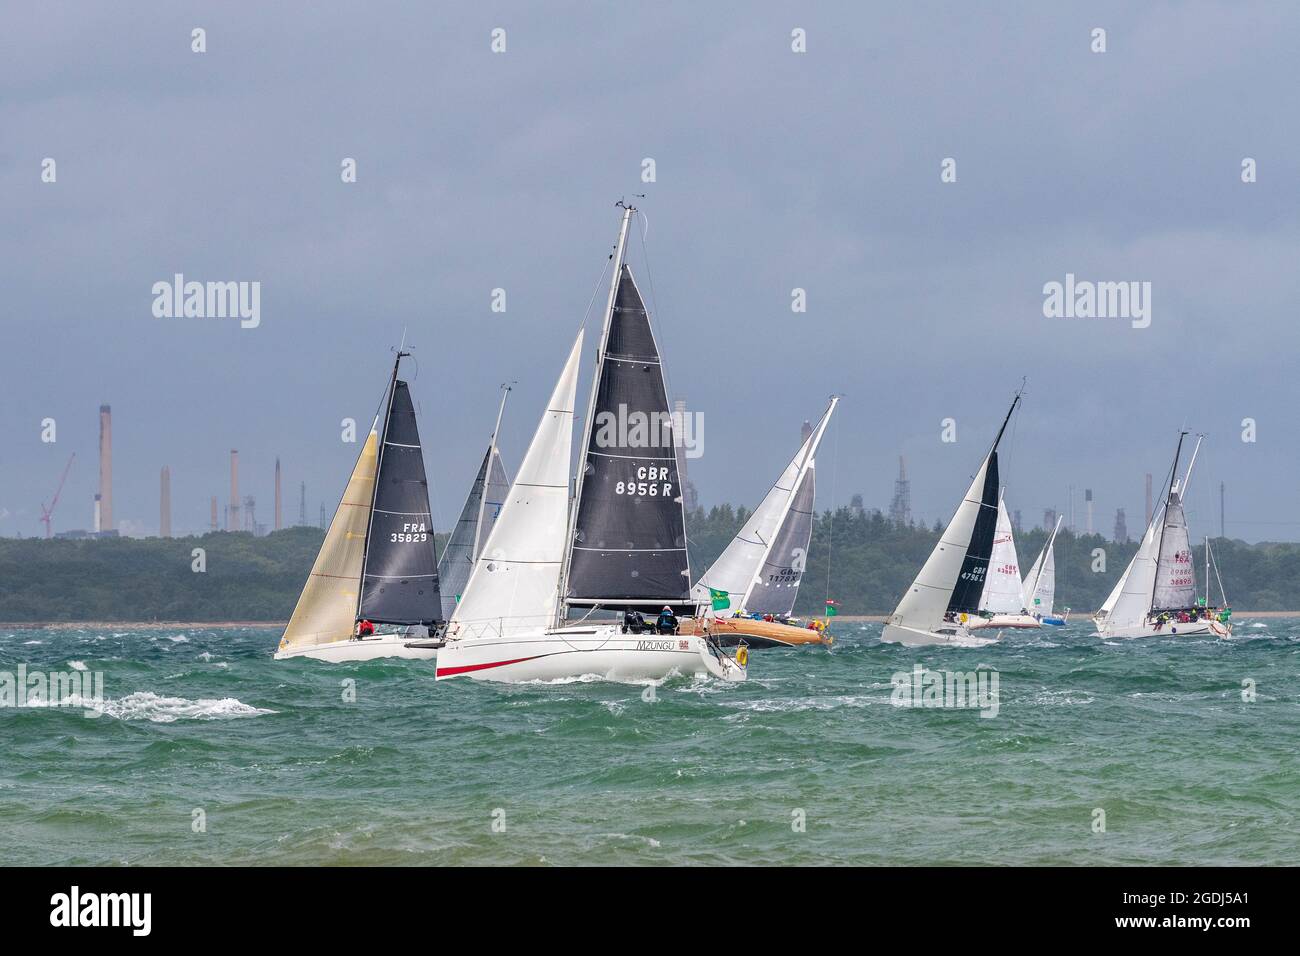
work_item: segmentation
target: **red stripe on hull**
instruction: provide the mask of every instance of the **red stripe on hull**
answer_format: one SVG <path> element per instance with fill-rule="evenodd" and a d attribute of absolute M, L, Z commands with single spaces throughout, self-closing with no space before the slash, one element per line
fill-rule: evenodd
<path fill-rule="evenodd" d="M 436 677 L 448 676 L 499 667 L 531 660 L 549 655 L 536 655 L 528 657 L 503 661 L 446 668 L 436 668 Z"/>

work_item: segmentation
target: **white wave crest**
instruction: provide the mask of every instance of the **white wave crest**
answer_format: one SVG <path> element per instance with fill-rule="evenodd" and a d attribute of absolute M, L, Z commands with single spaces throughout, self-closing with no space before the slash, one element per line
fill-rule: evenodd
<path fill-rule="evenodd" d="M 93 701 L 64 701 L 74 706 L 82 706 L 99 711 L 104 715 L 124 720 L 145 720 L 158 723 L 168 723 L 183 719 L 211 720 L 236 718 L 275 714 L 273 710 L 254 707 L 232 698 L 190 700 L 185 698 L 161 696 L 149 691 L 136 692 L 119 699 L 107 699 L 101 703 Z"/>

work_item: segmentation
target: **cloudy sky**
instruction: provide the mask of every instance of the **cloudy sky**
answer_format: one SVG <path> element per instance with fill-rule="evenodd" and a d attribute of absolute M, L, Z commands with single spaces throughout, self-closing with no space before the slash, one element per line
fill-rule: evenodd
<path fill-rule="evenodd" d="M 643 193 L 645 241 L 633 244 L 633 271 L 646 275 L 672 392 L 705 416 L 705 455 L 690 467 L 704 503 L 756 503 L 796 448 L 800 422 L 818 415 L 832 391 L 846 396 L 819 456 L 819 502 L 887 507 L 900 453 L 907 456 L 917 514 L 947 518 L 1023 376 L 1029 385 L 1003 459 L 1008 503 L 1033 524 L 1048 509 L 1094 488 L 1098 527 L 1109 534 L 1117 506 L 1141 524 L 1144 473 L 1165 474 L 1180 426 L 1209 433 L 1189 500 L 1193 533 L 1218 530 L 1218 482 L 1227 483 L 1227 532 L 1247 540 L 1300 538 L 1296 493 L 1300 139 L 1296 121 L 1298 7 L 1273 3 L 786 3 L 168 3 L 44 3 L 6 8 L 0 72 L 0 377 L 0 535 L 33 535 L 68 455 L 77 452 L 54 528 L 89 527 L 96 484 L 97 406 L 113 405 L 116 518 L 128 533 L 157 532 L 159 467 L 171 466 L 175 530 L 206 529 L 210 496 L 228 499 L 228 449 L 240 449 L 243 486 L 269 521 L 274 457 L 283 460 L 287 519 L 296 519 L 299 481 L 306 481 L 309 519 L 337 499 L 357 449 L 339 440 L 341 418 L 369 422 L 404 327 L 416 352 L 411 371 L 441 526 L 452 523 L 489 435 L 500 382 L 516 381 L 502 441 L 508 465 L 517 465 L 616 238 L 618 198 Z M 188 279 L 261 282 L 261 325 L 246 330 L 234 319 L 155 318 L 151 287 L 178 272 Z M 1070 274 L 1087 280 L 1151 282 L 1151 326 L 1138 329 L 1127 318 L 1045 318 L 1043 285 Z M 57 443 L 41 442 L 41 419 L 57 420 Z M 806 289 L 807 313 L 791 312 L 792 289 Z M 1242 419 L 1256 419 L 1258 441 L 1242 442 Z M 957 420 L 957 443 L 940 441 L 946 417 Z M 357 182 L 341 182 L 343 159 L 356 159 Z M 1242 182 L 1243 159 L 1256 160 L 1257 182 Z M 194 28 L 206 30 L 206 53 L 191 51 Z M 494 288 L 506 289 L 506 312 L 491 311 Z M 806 30 L 806 53 L 791 51 L 794 29 Z M 955 159 L 956 182 L 940 181 L 944 159 Z M 505 52 L 492 52 L 493 29 L 505 29 Z M 56 182 L 42 182 L 44 159 L 55 159 Z"/>

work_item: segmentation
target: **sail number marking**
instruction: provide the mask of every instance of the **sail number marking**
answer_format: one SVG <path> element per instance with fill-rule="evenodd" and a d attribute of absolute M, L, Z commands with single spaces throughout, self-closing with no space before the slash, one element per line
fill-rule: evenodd
<path fill-rule="evenodd" d="M 667 480 L 670 476 L 668 466 L 642 466 L 636 469 L 636 481 L 627 481 L 621 480 L 616 483 L 616 494 L 643 497 L 671 497 L 673 485 Z"/>
<path fill-rule="evenodd" d="M 423 522 L 409 523 L 403 523 L 403 531 L 395 531 L 390 533 L 390 543 L 422 543 L 428 540 L 427 526 Z"/>

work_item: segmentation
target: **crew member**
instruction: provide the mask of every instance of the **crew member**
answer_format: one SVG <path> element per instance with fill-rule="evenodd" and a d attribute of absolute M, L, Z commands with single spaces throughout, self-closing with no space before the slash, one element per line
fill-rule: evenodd
<path fill-rule="evenodd" d="M 358 624 L 357 637 L 361 639 L 374 635 L 375 631 L 374 624 L 367 619 L 362 619 Z"/>
<path fill-rule="evenodd" d="M 674 612 L 670 606 L 665 605 L 659 615 L 658 620 L 658 629 L 661 634 L 676 634 L 678 625 Z"/>

